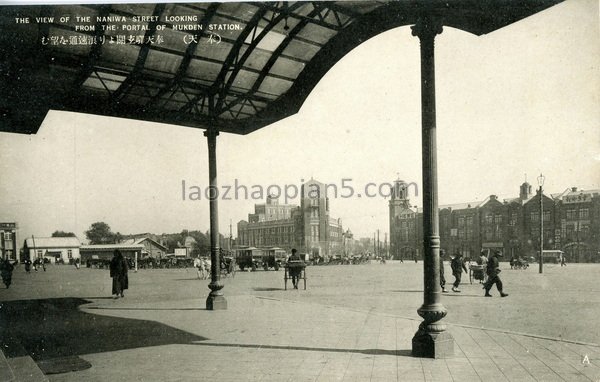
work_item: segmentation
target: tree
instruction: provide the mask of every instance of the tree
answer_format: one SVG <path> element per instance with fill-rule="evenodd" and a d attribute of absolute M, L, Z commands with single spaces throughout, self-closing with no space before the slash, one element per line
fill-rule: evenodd
<path fill-rule="evenodd" d="M 121 235 L 118 233 L 113 233 L 107 223 L 101 222 L 96 222 L 91 225 L 89 230 L 85 232 L 87 238 L 90 242 L 90 244 L 112 244 L 117 243 L 120 239 Z"/>
<path fill-rule="evenodd" d="M 54 237 L 76 237 L 76 235 L 72 232 L 68 232 L 62 231 L 56 230 L 58 231 L 53 232 L 51 236 Z"/>

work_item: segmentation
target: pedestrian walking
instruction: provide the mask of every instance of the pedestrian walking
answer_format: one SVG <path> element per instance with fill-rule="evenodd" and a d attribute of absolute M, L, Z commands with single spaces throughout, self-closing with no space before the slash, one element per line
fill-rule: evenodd
<path fill-rule="evenodd" d="M 481 266 L 482 270 L 481 271 L 482 275 L 481 280 L 483 283 L 487 282 L 487 275 L 486 268 L 487 270 L 488 257 L 486 252 L 482 250 L 479 257 L 477 261 L 477 264 Z"/>
<path fill-rule="evenodd" d="M 567 266 L 566 260 L 566 256 L 565 258 L 564 254 L 561 254 L 560 262 L 561 266 L 561 267 L 566 266 Z"/>
<path fill-rule="evenodd" d="M 124 290 L 128 288 L 128 265 L 120 250 L 114 250 L 113 257 L 110 263 L 110 276 L 112 279 L 112 294 L 114 298 L 124 297 Z"/>
<path fill-rule="evenodd" d="M 501 271 L 499 268 L 499 257 L 502 257 L 502 253 L 499 251 L 495 251 L 491 258 L 489 260 L 487 264 L 487 269 L 488 281 L 484 285 L 485 293 L 485 297 L 493 297 L 489 292 L 493 285 L 495 284 L 501 297 L 506 297 L 509 295 L 503 292 L 503 285 L 499 275 Z"/>
<path fill-rule="evenodd" d="M 202 258 L 195 258 L 194 261 L 194 267 L 195 267 L 197 271 L 197 275 L 198 279 L 205 279 L 205 267 L 203 262 L 204 262 Z"/>
<path fill-rule="evenodd" d="M 14 269 L 14 265 L 7 259 L 0 261 L 0 273 L 2 280 L 5 285 L 7 290 L 9 288 L 12 282 L 12 274 Z"/>
<path fill-rule="evenodd" d="M 26 273 L 30 273 L 31 269 L 32 262 L 31 261 L 28 257 L 24 262 L 25 268 Z"/>
<path fill-rule="evenodd" d="M 446 281 L 444 275 L 444 262 L 445 252 L 442 248 L 440 251 L 439 260 L 439 264 L 440 270 L 439 268 L 440 281 L 440 285 L 443 293 L 447 293 L 447 291 L 445 288 Z"/>
<path fill-rule="evenodd" d="M 453 275 L 455 278 L 452 289 L 453 292 L 461 292 L 459 288 L 458 288 L 461 282 L 461 277 L 463 269 L 467 274 L 468 271 L 462 258 L 462 254 L 457 253 L 451 261 L 451 266 Z"/>
<path fill-rule="evenodd" d="M 211 267 L 211 262 L 209 262 L 206 258 L 202 258 L 202 267 L 203 279 L 208 279 L 211 271 L 210 269 Z"/>

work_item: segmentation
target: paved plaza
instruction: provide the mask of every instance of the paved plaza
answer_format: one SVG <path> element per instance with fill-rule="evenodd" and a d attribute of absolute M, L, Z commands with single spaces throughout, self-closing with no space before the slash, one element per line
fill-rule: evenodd
<path fill-rule="evenodd" d="M 455 356 L 439 360 L 414 358 L 410 355 L 412 338 L 420 321 L 416 311 L 422 302 L 422 264 L 390 262 L 384 264 L 308 267 L 308 290 L 283 290 L 283 271 L 238 272 L 235 277 L 223 279 L 229 308 L 223 311 L 205 311 L 204 304 L 209 290 L 192 269 L 144 270 L 130 274 L 130 287 L 124 299 L 110 299 L 110 279 L 106 270 L 52 266 L 46 271 L 26 275 L 21 267 L 16 268 L 11 289 L 0 289 L 3 357 L 0 361 L 0 380 L 55 381 L 204 381 L 600 381 L 600 376 L 600 303 L 596 281 L 600 266 L 571 264 L 566 267 L 547 265 L 541 276 L 535 266 L 527 270 L 512 270 L 504 263 L 502 275 L 509 297 L 500 299 L 496 290 L 492 290 L 493 298 L 484 298 L 481 285 L 463 278 L 462 292 L 444 294 L 442 301 L 449 311 L 446 321 L 455 342 Z M 446 279 L 453 279 L 446 263 Z"/>

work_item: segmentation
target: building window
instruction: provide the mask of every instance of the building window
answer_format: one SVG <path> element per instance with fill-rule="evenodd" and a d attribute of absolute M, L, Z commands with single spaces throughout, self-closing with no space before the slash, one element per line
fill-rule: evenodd
<path fill-rule="evenodd" d="M 503 219 L 502 220 L 502 215 L 498 214 L 496 214 L 494 218 L 495 222 L 495 224 L 501 224 Z"/>
<path fill-rule="evenodd" d="M 485 234 L 485 239 L 488 240 L 492 240 L 493 238 L 493 232 L 491 228 L 492 227 L 486 227 L 484 232 Z"/>
<path fill-rule="evenodd" d="M 492 224 L 493 222 L 493 215 L 491 214 L 486 214 L 485 219 L 486 223 L 488 224 Z"/>
<path fill-rule="evenodd" d="M 539 212 L 535 211 L 537 212 L 530 212 L 530 221 L 533 222 L 538 222 L 539 220 Z"/>
<path fill-rule="evenodd" d="M 550 221 L 550 217 L 551 217 L 550 211 L 544 211 L 543 218 L 544 222 L 548 222 Z"/>
<path fill-rule="evenodd" d="M 467 226 L 472 226 L 473 224 L 473 216 L 467 216 L 466 218 L 466 222 Z"/>
<path fill-rule="evenodd" d="M 5 241 L 9 241 L 13 239 L 12 238 L 11 232 L 4 232 L 4 239 Z"/>
<path fill-rule="evenodd" d="M 572 225 L 567 225 L 566 228 L 566 236 L 568 240 L 573 240 L 574 234 L 574 226 Z"/>
<path fill-rule="evenodd" d="M 514 226 L 517 224 L 517 214 L 516 212 L 512 212 L 510 218 L 510 220 L 509 225 Z"/>
<path fill-rule="evenodd" d="M 466 238 L 467 240 L 471 240 L 473 237 L 473 231 L 472 227 L 467 227 L 466 230 Z"/>
<path fill-rule="evenodd" d="M 579 237 L 581 238 L 579 239 L 584 239 L 588 238 L 589 232 L 589 225 L 587 224 L 582 224 L 579 231 L 580 233 Z"/>
<path fill-rule="evenodd" d="M 576 210 L 572 209 L 568 209 L 566 212 L 566 219 L 569 220 L 575 220 L 576 218 Z"/>
<path fill-rule="evenodd" d="M 37 250 L 37 257 L 41 258 L 43 254 L 42 250 Z"/>
<path fill-rule="evenodd" d="M 459 217 L 458 220 L 458 225 L 459 227 L 463 227 L 465 223 L 465 221 L 464 217 Z M 460 238 L 460 233 L 459 236 Z"/>
<path fill-rule="evenodd" d="M 584 208 L 579 210 L 579 219 L 588 219 L 589 217 L 589 210 L 588 208 Z"/>
<path fill-rule="evenodd" d="M 69 250 L 67 251 L 68 259 L 72 259 L 72 250 Z"/>

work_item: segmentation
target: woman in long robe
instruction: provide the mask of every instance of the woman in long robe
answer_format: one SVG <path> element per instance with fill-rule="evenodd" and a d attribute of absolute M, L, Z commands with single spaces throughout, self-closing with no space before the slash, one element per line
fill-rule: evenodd
<path fill-rule="evenodd" d="M 127 262 L 119 250 L 115 250 L 114 253 L 113 258 L 110 263 L 110 275 L 112 279 L 112 294 L 114 298 L 124 297 L 124 290 L 128 288 L 128 267 Z"/>

